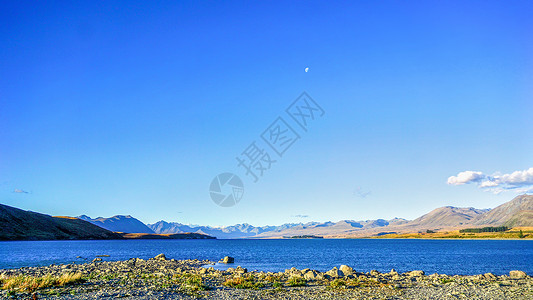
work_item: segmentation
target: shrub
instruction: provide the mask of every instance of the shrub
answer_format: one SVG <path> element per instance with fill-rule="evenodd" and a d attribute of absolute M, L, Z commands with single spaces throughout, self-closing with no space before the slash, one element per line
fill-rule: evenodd
<path fill-rule="evenodd" d="M 286 282 L 288 286 L 296 287 L 301 286 L 305 286 L 307 283 L 306 279 L 299 277 L 292 277 Z"/>
<path fill-rule="evenodd" d="M 346 281 L 342 279 L 336 279 L 331 282 L 330 281 L 329 287 L 330 287 L 334 289 L 342 288 L 346 287 Z"/>
<path fill-rule="evenodd" d="M 209 290 L 209 287 L 203 283 L 203 279 L 200 275 L 190 274 L 182 274 L 184 275 L 179 275 L 174 277 L 174 280 L 178 281 L 182 286 L 183 287 L 188 290 L 197 291 Z"/>

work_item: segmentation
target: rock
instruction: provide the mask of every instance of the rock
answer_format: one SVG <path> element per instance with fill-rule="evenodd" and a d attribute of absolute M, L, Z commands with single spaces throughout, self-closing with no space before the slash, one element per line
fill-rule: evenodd
<path fill-rule="evenodd" d="M 234 263 L 234 258 L 229 256 L 225 256 L 221 261 L 224 263 Z"/>
<path fill-rule="evenodd" d="M 334 267 L 334 268 L 326 272 L 326 275 L 330 276 L 334 278 L 342 277 L 344 275 L 338 271 L 337 267 Z"/>
<path fill-rule="evenodd" d="M 339 269 L 344 275 L 345 276 L 353 275 L 354 269 L 346 265 L 341 265 Z"/>
<path fill-rule="evenodd" d="M 316 278 L 316 273 L 310 270 L 305 273 L 304 274 L 304 278 L 308 280 L 315 280 Z"/>
<path fill-rule="evenodd" d="M 482 276 L 487 280 L 496 280 L 497 278 L 494 274 L 490 273 L 486 273 Z"/>
<path fill-rule="evenodd" d="M 162 253 L 154 257 L 155 260 L 159 260 L 163 261 L 167 260 L 165 255 Z"/>
<path fill-rule="evenodd" d="M 390 278 L 393 280 L 398 281 L 402 279 L 402 277 L 397 273 Z"/>
<path fill-rule="evenodd" d="M 379 271 L 375 270 L 371 270 L 370 273 L 370 275 L 375 276 L 379 276 L 381 273 Z"/>
<path fill-rule="evenodd" d="M 247 269 L 245 268 L 240 267 L 242 266 L 238 266 L 235 270 L 236 273 L 240 273 L 242 274 L 247 273 Z"/>
<path fill-rule="evenodd" d="M 511 279 L 518 279 L 527 278 L 527 274 L 525 272 L 517 270 L 512 270 L 514 271 L 510 271 L 509 275 Z"/>
<path fill-rule="evenodd" d="M 400 274 L 394 269 L 391 269 L 391 270 L 388 274 L 391 276 L 396 276 Z"/>
<path fill-rule="evenodd" d="M 408 272 L 407 275 L 410 276 L 415 277 L 419 276 L 423 276 L 425 273 L 424 271 L 418 270 L 413 270 L 415 271 Z"/>
<path fill-rule="evenodd" d="M 91 261 L 93 262 L 98 262 L 103 260 L 100 258 L 96 258 Z"/>

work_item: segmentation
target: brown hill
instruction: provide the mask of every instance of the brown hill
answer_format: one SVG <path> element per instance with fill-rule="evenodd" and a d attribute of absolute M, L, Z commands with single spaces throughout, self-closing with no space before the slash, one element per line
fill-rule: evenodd
<path fill-rule="evenodd" d="M 533 226 L 533 195 L 521 195 L 516 197 L 512 200 L 493 209 L 489 212 L 476 218 L 472 222 L 473 225 L 485 225 L 496 226 L 505 225 L 510 227 L 517 226 Z"/>
<path fill-rule="evenodd" d="M 414 227 L 422 229 L 438 229 L 455 227 L 470 223 L 474 219 L 488 212 L 488 209 L 476 209 L 471 207 L 467 208 L 454 207 L 450 206 L 444 206 L 436 209 L 416 219 L 405 224 L 404 226 L 410 227 Z"/>
<path fill-rule="evenodd" d="M 0 204 L 0 240 L 59 240 L 82 239 L 122 239 L 121 235 L 104 229 L 85 221 L 76 218 L 66 217 L 54 217 L 47 215 L 19 209 L 5 205 Z"/>

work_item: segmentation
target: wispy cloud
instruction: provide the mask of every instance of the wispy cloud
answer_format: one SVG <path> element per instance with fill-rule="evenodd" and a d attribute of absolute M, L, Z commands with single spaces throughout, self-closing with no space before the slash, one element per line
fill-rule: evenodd
<path fill-rule="evenodd" d="M 371 194 L 371 191 L 364 191 L 361 187 L 357 187 L 354 191 L 353 195 L 361 198 L 365 198 Z"/>
<path fill-rule="evenodd" d="M 21 189 L 16 189 L 12 192 L 16 193 L 20 193 L 29 194 L 29 192 Z"/>
<path fill-rule="evenodd" d="M 310 215 L 306 215 L 298 214 L 299 215 L 294 215 L 291 217 L 300 218 L 308 218 L 309 216 Z"/>
<path fill-rule="evenodd" d="M 478 171 L 466 171 L 458 173 L 456 176 L 450 176 L 447 181 L 448 184 L 453 185 L 461 185 L 473 183 L 477 184 L 479 188 L 497 194 L 508 190 L 521 193 L 533 192 L 533 167 L 526 170 L 517 171 L 507 174 L 495 173 L 491 175 L 488 175 Z"/>

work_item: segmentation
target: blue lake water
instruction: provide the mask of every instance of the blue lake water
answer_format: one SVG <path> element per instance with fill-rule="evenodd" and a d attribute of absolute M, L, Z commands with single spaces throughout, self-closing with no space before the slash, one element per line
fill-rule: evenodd
<path fill-rule="evenodd" d="M 146 259 L 165 252 L 167 258 L 182 259 L 207 259 L 216 261 L 227 255 L 235 257 L 235 266 L 240 265 L 250 270 L 281 271 L 291 267 L 301 268 L 309 268 L 325 271 L 342 264 L 350 265 L 358 271 L 366 272 L 374 269 L 384 273 L 393 268 L 400 272 L 415 270 L 423 270 L 427 273 L 437 273 L 467 275 L 491 272 L 498 275 L 507 274 L 511 270 L 522 270 L 529 274 L 533 274 L 533 240 L 442 240 L 358 239 L 288 239 L 286 240 L 139 240 L 117 241 L 30 241 L 0 242 L 0 268 L 13 268 L 65 263 L 81 263 L 92 259 L 97 255 L 111 255 L 106 260 L 124 260 L 135 257 Z"/>

